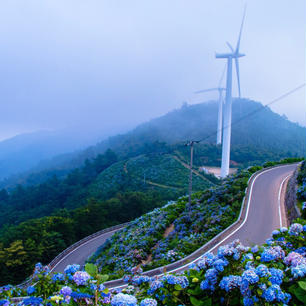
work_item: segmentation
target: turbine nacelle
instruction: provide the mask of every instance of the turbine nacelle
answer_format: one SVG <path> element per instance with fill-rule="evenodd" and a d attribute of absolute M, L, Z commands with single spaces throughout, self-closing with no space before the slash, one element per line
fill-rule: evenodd
<path fill-rule="evenodd" d="M 218 58 L 238 58 L 246 56 L 244 55 L 246 54 L 238 53 L 216 53 L 215 57 Z"/>

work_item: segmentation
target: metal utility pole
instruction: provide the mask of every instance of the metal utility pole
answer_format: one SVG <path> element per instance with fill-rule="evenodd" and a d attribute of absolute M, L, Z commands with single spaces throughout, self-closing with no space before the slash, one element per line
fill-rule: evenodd
<path fill-rule="evenodd" d="M 195 141 L 191 140 L 193 141 L 188 141 L 186 144 L 186 146 L 190 146 L 190 162 L 189 169 L 190 167 L 189 182 L 189 202 L 188 206 L 190 212 L 191 209 L 191 203 L 192 185 L 192 175 L 193 161 L 193 157 L 194 145 L 195 143 L 199 143 L 199 141 Z"/>

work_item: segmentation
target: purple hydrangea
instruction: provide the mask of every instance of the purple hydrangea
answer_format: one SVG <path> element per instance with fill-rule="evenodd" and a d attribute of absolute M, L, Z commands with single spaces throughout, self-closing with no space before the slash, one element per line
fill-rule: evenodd
<path fill-rule="evenodd" d="M 87 281 L 91 278 L 89 274 L 87 272 L 83 271 L 77 271 L 73 276 L 73 280 L 78 286 L 85 285 L 86 285 Z"/>
<path fill-rule="evenodd" d="M 72 292 L 72 290 L 69 286 L 65 286 L 61 288 L 60 293 L 61 294 L 65 297 L 70 296 Z"/>
<path fill-rule="evenodd" d="M 303 231 L 303 227 L 302 225 L 298 223 L 295 223 L 291 225 L 288 232 L 290 236 L 291 235 L 293 236 L 297 236 Z"/>

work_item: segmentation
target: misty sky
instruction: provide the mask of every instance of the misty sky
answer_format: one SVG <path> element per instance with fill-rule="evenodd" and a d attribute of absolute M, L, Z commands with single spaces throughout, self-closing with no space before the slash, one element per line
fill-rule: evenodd
<path fill-rule="evenodd" d="M 215 52 L 227 51 L 226 41 L 236 44 L 245 1 L 239 0 L 81 0 L 1 0 L 0 5 L 0 89 L 1 96 L 0 121 L 0 139 L 24 132 L 42 129 L 57 129 L 80 126 L 89 131 L 94 129 L 115 132 L 129 128 L 181 106 L 183 101 L 195 103 L 214 98 L 214 94 L 197 96 L 192 92 L 204 88 L 215 87 L 218 83 L 225 64 L 224 60 L 215 60 Z M 241 51 L 247 55 L 240 60 L 242 96 L 266 103 L 305 82 L 306 18 L 306 0 L 249 0 L 247 4 L 247 14 L 241 44 Z M 274 105 L 272 109 L 301 124 L 306 125 L 305 89 Z M 235 82 L 233 95 L 238 95 Z"/>

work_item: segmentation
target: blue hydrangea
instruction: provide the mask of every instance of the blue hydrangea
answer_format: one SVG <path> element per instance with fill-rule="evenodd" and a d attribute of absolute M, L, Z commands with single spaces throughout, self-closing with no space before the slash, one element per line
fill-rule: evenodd
<path fill-rule="evenodd" d="M 282 291 L 279 285 L 275 284 L 271 286 L 263 292 L 262 296 L 268 303 L 275 301 L 281 302 L 286 304 L 290 301 L 291 297 L 291 295 Z"/>
<path fill-rule="evenodd" d="M 40 306 L 42 305 L 43 299 L 39 297 L 29 297 L 31 298 L 27 298 L 23 300 L 22 305 Z"/>
<path fill-rule="evenodd" d="M 80 300 L 89 299 L 94 297 L 93 295 L 86 293 L 81 292 L 77 292 L 73 291 L 70 295 L 71 297 L 72 298 L 77 301 Z"/>
<path fill-rule="evenodd" d="M 291 268 L 291 272 L 294 278 L 301 278 L 305 276 L 306 276 L 306 264 L 301 264 Z"/>
<path fill-rule="evenodd" d="M 157 306 L 157 301 L 155 299 L 149 298 L 145 298 L 147 299 L 142 300 L 140 304 L 140 306 Z"/>
<path fill-rule="evenodd" d="M 280 230 L 281 233 L 284 233 L 288 231 L 287 227 L 281 227 Z"/>
<path fill-rule="evenodd" d="M 273 230 L 272 233 L 272 237 L 278 235 L 280 232 L 277 230 Z"/>
<path fill-rule="evenodd" d="M 216 270 L 220 272 L 224 271 L 224 267 L 228 265 L 230 263 L 225 259 L 217 259 L 214 263 L 213 265 Z"/>
<path fill-rule="evenodd" d="M 73 274 L 78 271 L 80 270 L 80 265 L 76 264 L 72 264 L 74 265 L 68 265 L 64 270 L 65 273 L 68 274 Z"/>
<path fill-rule="evenodd" d="M 251 250 L 252 253 L 257 253 L 259 251 L 259 247 L 256 245 L 252 247 Z"/>
<path fill-rule="evenodd" d="M 261 255 L 261 261 L 266 262 L 268 262 L 279 259 L 283 259 L 285 257 L 285 253 L 280 246 L 273 246 L 275 247 L 264 248 L 264 249 Z"/>
<path fill-rule="evenodd" d="M 160 288 L 162 288 L 164 286 L 162 282 L 158 280 L 153 281 L 150 285 L 150 288 L 148 290 L 148 294 L 152 294 L 153 293 Z"/>
<path fill-rule="evenodd" d="M 271 278 L 270 276 L 269 281 L 273 284 L 280 285 L 282 282 L 282 280 L 284 276 L 284 274 L 282 270 L 274 268 L 270 268 L 269 270 L 271 274 Z"/>
<path fill-rule="evenodd" d="M 255 270 L 250 269 L 245 271 L 244 271 L 242 275 L 242 282 L 249 284 L 254 284 L 258 282 L 259 280 L 259 278 L 255 271 Z"/>
<path fill-rule="evenodd" d="M 55 273 L 57 274 L 52 275 L 52 280 L 53 282 L 60 281 L 64 281 L 65 279 L 65 278 L 64 274 L 60 273 Z"/>
<path fill-rule="evenodd" d="M 3 306 L 9 306 L 10 304 L 8 300 L 0 300 L 0 305 Z"/>
<path fill-rule="evenodd" d="M 253 299 L 249 297 L 244 297 L 243 300 L 243 305 L 246 306 L 253 306 L 254 304 Z"/>
<path fill-rule="evenodd" d="M 302 225 L 298 223 L 295 223 L 291 225 L 288 232 L 290 234 L 288 235 L 298 236 L 303 230 L 303 225 Z"/>
<path fill-rule="evenodd" d="M 260 277 L 267 277 L 271 275 L 269 270 L 267 266 L 263 264 L 259 264 L 261 265 L 257 266 L 255 270 L 257 275 Z"/>
<path fill-rule="evenodd" d="M 215 268 L 210 268 L 212 269 L 208 269 L 205 274 L 205 280 L 201 282 L 200 287 L 203 290 L 209 290 L 214 291 L 215 286 L 217 282 L 217 278 L 218 272 Z"/>
<path fill-rule="evenodd" d="M 36 291 L 35 287 L 31 286 L 30 285 L 27 289 L 27 294 L 30 295 L 31 295 Z"/>
<path fill-rule="evenodd" d="M 227 276 L 223 277 L 219 284 L 220 288 L 223 289 L 228 292 L 234 288 L 239 288 L 241 283 L 241 276 L 233 275 L 229 275 L 231 276 Z"/>
<path fill-rule="evenodd" d="M 137 299 L 133 296 L 128 294 L 118 293 L 112 298 L 111 303 L 112 306 L 136 306 L 137 304 Z"/>

